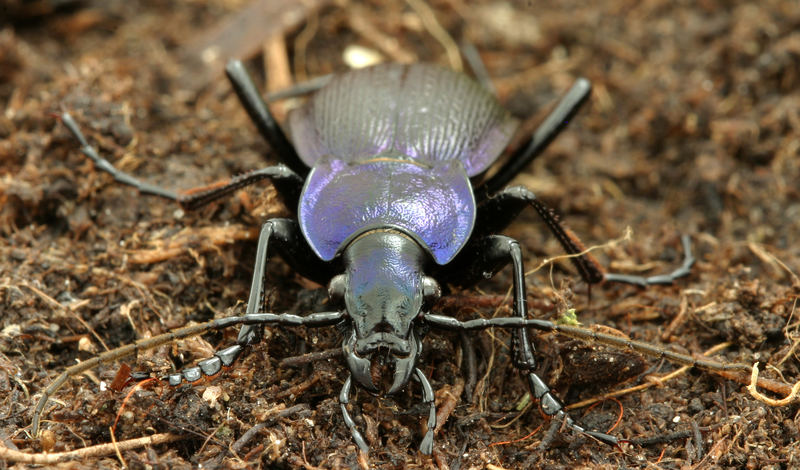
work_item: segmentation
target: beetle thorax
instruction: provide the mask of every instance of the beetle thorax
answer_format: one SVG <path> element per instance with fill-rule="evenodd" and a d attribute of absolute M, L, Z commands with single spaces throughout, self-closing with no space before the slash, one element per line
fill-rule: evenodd
<path fill-rule="evenodd" d="M 391 394 L 404 387 L 413 372 L 420 349 L 420 340 L 414 335 L 413 321 L 420 313 L 423 306 L 425 278 L 423 269 L 429 258 L 427 253 L 412 237 L 391 228 L 370 231 L 356 238 L 344 251 L 344 303 L 352 324 L 352 331 L 343 346 L 350 371 L 358 384 L 375 393 L 383 392 Z M 391 376 L 391 386 L 386 386 L 389 381 L 387 375 Z"/>

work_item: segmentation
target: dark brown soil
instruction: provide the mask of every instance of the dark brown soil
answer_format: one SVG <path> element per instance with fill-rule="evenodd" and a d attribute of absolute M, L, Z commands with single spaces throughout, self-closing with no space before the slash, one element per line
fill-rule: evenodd
<path fill-rule="evenodd" d="M 182 213 L 174 203 L 139 195 L 96 170 L 53 114 L 68 108 L 104 156 L 145 181 L 182 190 L 276 162 L 221 75 L 191 81 L 186 53 L 228 15 L 245 7 L 246 1 L 0 1 L 0 15 L 0 411 L 2 446 L 26 453 L 69 451 L 111 442 L 110 427 L 122 409 L 114 434 L 116 442 L 172 432 L 180 441 L 83 458 L 61 466 L 71 468 L 167 468 L 358 467 L 355 449 L 337 403 L 347 368 L 335 357 L 294 367 L 280 366 L 283 359 L 338 347 L 342 336 L 335 328 L 315 330 L 275 328 L 232 369 L 209 383 L 175 388 L 149 385 L 124 402 L 129 389 L 100 391 L 99 381 L 110 383 L 121 366 L 109 363 L 68 381 L 47 405 L 42 438 L 29 436 L 33 407 L 42 390 L 65 368 L 96 353 L 195 322 L 241 313 L 248 294 L 258 225 L 269 217 L 289 215 L 267 183 L 195 213 Z M 717 360 L 761 364 L 764 376 L 791 384 L 800 378 L 797 354 L 800 257 L 800 10 L 795 0 L 747 2 L 701 1 L 508 2 L 437 0 L 427 4 L 454 41 L 476 46 L 504 104 L 532 130 L 577 76 L 594 82 L 592 99 L 542 157 L 517 179 L 554 207 L 587 245 L 603 244 L 633 229 L 631 240 L 596 252 L 599 260 L 612 271 L 661 273 L 681 263 L 680 234 L 690 234 L 698 260 L 690 275 L 671 285 L 644 289 L 616 284 L 588 288 L 567 263 L 528 276 L 531 315 L 554 319 L 575 307 L 580 323 L 605 325 L 637 339 L 694 355 L 725 342 Z M 545 451 L 538 450 L 550 427 L 534 407 L 518 412 L 527 388 L 508 359 L 508 333 L 496 331 L 475 336 L 478 388 L 473 397 L 459 392 L 465 379 L 460 339 L 455 335 L 430 333 L 421 365 L 437 391 L 438 404 L 455 406 L 437 437 L 433 459 L 417 453 L 426 415 L 416 384 L 393 399 L 377 399 L 364 392 L 354 394 L 354 413 L 372 448 L 369 465 L 380 468 L 796 468 L 800 459 L 797 405 L 771 407 L 752 398 L 742 384 L 694 369 L 654 386 L 570 412 L 589 428 L 606 431 L 625 439 L 663 438 L 614 449 L 568 431 L 556 434 Z M 286 50 L 297 80 L 345 69 L 343 50 L 357 44 L 393 57 L 451 65 L 442 42 L 412 6 L 420 2 L 341 1 L 324 7 L 284 32 L 286 48 L 271 49 L 271 59 Z M 655 380 L 679 367 L 549 335 L 536 335 L 540 372 L 568 404 Z M 300 313 L 325 309 L 325 289 L 297 276 L 277 259 L 269 267 L 269 308 Z M 128 358 L 136 370 L 158 373 L 190 364 L 235 341 L 236 331 L 224 331 Z M 505 271 L 490 281 L 442 300 L 437 309 L 463 319 L 508 313 L 509 275 Z M 562 250 L 531 210 L 505 232 L 521 241 L 529 270 Z M 259 52 L 248 65 L 263 82 L 262 56 Z M 25 466 L 6 452 L 0 468 Z M 260 47 L 257 39 L 233 52 L 240 56 Z M 635 375 L 628 383 L 618 383 L 626 370 Z"/>

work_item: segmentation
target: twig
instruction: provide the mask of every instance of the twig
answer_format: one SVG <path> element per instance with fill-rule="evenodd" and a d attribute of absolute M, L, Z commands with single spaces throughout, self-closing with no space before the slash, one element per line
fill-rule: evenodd
<path fill-rule="evenodd" d="M 661 341 L 667 341 L 672 335 L 677 328 L 686 321 L 688 310 L 688 297 L 684 292 L 681 296 L 681 301 L 678 313 L 672 320 L 661 335 Z"/>
<path fill-rule="evenodd" d="M 300 383 L 289 388 L 274 395 L 274 399 L 277 400 L 288 397 L 293 399 L 294 397 L 299 395 L 312 386 L 318 382 L 321 378 L 319 373 L 314 373 L 312 376 Z"/>
<path fill-rule="evenodd" d="M 412 63 L 417 61 L 417 55 L 403 48 L 395 36 L 388 35 L 375 26 L 366 13 L 361 7 L 354 5 L 349 9 L 348 22 L 349 26 L 358 34 L 392 59 L 392 61 L 402 63 Z"/>
<path fill-rule="evenodd" d="M 118 443 L 114 434 L 114 428 L 110 427 L 109 429 L 112 442 L 111 443 L 117 457 L 122 465 L 123 468 L 129 468 L 121 453 Z"/>
<path fill-rule="evenodd" d="M 262 422 L 257 424 L 244 433 L 231 447 L 231 451 L 237 455 L 245 445 L 259 432 L 266 427 L 271 425 L 278 419 L 309 409 L 309 404 L 300 404 L 284 409 L 269 417 Z"/>
<path fill-rule="evenodd" d="M 327 350 L 309 353 L 297 356 L 290 357 L 282 359 L 279 364 L 279 368 L 292 367 L 299 367 L 312 362 L 340 357 L 342 353 L 342 348 L 334 348 Z"/>
<path fill-rule="evenodd" d="M 10 449 L 0 444 L 0 460 L 39 465 L 49 465 L 74 460 L 84 460 L 93 457 L 100 457 L 115 453 L 152 445 L 157 445 L 176 441 L 185 438 L 185 436 L 169 433 L 163 433 L 150 436 L 137 438 L 114 443 L 102 444 L 66 452 L 52 453 L 38 453 L 32 454 Z"/>
<path fill-rule="evenodd" d="M 439 403 L 437 403 L 436 425 L 434 431 L 437 435 L 451 414 L 454 411 L 458 404 L 465 385 L 463 379 L 457 379 L 455 384 L 451 387 L 443 388 L 439 390 L 437 394 L 440 399 Z"/>
<path fill-rule="evenodd" d="M 633 233 L 630 227 L 626 227 L 625 231 L 622 236 L 615 239 L 610 240 L 605 243 L 591 246 L 578 253 L 559 255 L 547 258 L 542 261 L 534 268 L 524 273 L 526 277 L 531 275 L 548 265 L 552 265 L 554 262 L 589 255 L 592 251 L 601 250 L 618 246 L 619 244 L 632 240 Z"/>
<path fill-rule="evenodd" d="M 781 268 L 788 273 L 796 284 L 800 283 L 800 277 L 795 273 L 781 260 L 776 256 L 768 251 L 765 246 L 757 243 L 749 242 L 747 245 L 751 252 L 755 254 L 758 258 L 777 272 L 781 272 Z"/>

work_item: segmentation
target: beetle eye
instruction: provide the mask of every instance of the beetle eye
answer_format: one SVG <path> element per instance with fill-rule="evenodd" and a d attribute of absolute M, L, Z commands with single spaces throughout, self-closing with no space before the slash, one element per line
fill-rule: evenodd
<path fill-rule="evenodd" d="M 333 277 L 329 284 L 328 291 L 329 297 L 333 303 L 339 304 L 343 301 L 345 293 L 346 287 L 346 278 L 344 274 L 340 274 Z"/>
<path fill-rule="evenodd" d="M 437 281 L 431 277 L 425 276 L 422 283 L 423 303 L 422 309 L 425 311 L 429 311 L 432 306 L 436 303 L 441 296 L 441 289 Z"/>

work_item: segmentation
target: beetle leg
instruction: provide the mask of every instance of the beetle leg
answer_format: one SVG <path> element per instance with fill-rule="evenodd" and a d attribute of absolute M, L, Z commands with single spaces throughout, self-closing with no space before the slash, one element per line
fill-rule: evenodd
<path fill-rule="evenodd" d="M 142 194 L 155 195 L 178 203 L 184 208 L 190 210 L 196 209 L 238 190 L 263 180 L 269 179 L 283 198 L 289 208 L 296 211 L 303 182 L 302 178 L 284 165 L 279 165 L 251 171 L 233 178 L 207 186 L 190 189 L 180 193 L 143 182 L 134 176 L 118 169 L 106 159 L 99 155 L 96 149 L 89 144 L 74 118 L 69 113 L 65 112 L 60 115 L 60 119 L 74 137 L 80 143 L 82 153 L 92 160 L 97 168 L 113 176 L 116 181 L 134 187 Z"/>
<path fill-rule="evenodd" d="M 267 93 L 264 99 L 267 103 L 270 103 L 282 100 L 301 97 L 318 91 L 329 83 L 334 78 L 334 74 L 327 74 L 310 79 L 306 81 L 297 83 L 288 88 L 272 92 Z"/>
<path fill-rule="evenodd" d="M 461 52 L 473 73 L 476 79 L 486 91 L 495 96 L 497 95 L 497 91 L 491 80 L 491 77 L 484 64 L 481 58 L 478 49 L 471 43 L 466 41 L 461 44 Z"/>
<path fill-rule="evenodd" d="M 684 254 L 683 264 L 670 273 L 646 277 L 642 276 L 613 273 L 604 273 L 604 281 L 625 283 L 638 285 L 644 287 L 649 285 L 664 284 L 671 284 L 677 279 L 688 275 L 695 261 L 692 251 L 691 240 L 689 236 L 684 233 L 681 238 Z"/>
<path fill-rule="evenodd" d="M 445 267 L 442 277 L 449 282 L 460 285 L 469 285 L 483 279 L 491 277 L 511 261 L 514 272 L 514 314 L 526 319 L 527 305 L 525 284 L 521 250 L 517 241 L 503 235 L 490 235 L 471 241 L 453 261 Z M 512 358 L 516 366 L 524 370 L 532 370 L 535 366 L 532 346 L 524 329 L 514 332 L 512 344 Z"/>
<path fill-rule="evenodd" d="M 510 260 L 512 264 L 513 276 L 513 287 L 514 317 L 502 319 L 510 326 L 517 326 L 512 333 L 512 363 L 526 376 L 532 396 L 539 401 L 541 409 L 547 416 L 561 420 L 568 426 L 577 431 L 609 444 L 618 445 L 619 441 L 614 436 L 594 431 L 588 431 L 579 425 L 564 411 L 564 407 L 560 400 L 552 393 L 547 385 L 533 370 L 536 366 L 533 346 L 528 337 L 527 329 L 518 327 L 527 323 L 548 327 L 550 322 L 527 319 L 527 306 L 524 268 L 521 250 L 517 241 L 505 236 L 495 235 L 483 238 L 471 245 L 467 255 L 472 255 L 472 266 L 465 271 L 474 273 L 481 272 L 485 275 L 492 275 Z M 456 319 L 444 320 L 460 329 L 467 329 L 471 322 L 461 322 Z M 427 315 L 424 319 L 435 325 L 444 319 L 440 316 Z M 485 319 L 487 324 L 494 322 L 500 326 L 503 322 L 498 319 Z M 480 325 L 480 319 L 473 324 Z"/>
<path fill-rule="evenodd" d="M 501 231 L 515 219 L 523 209 L 529 206 L 533 207 L 568 254 L 573 255 L 570 259 L 584 281 L 590 284 L 606 281 L 627 283 L 642 286 L 657 284 L 669 284 L 681 277 L 688 275 L 695 260 L 693 256 L 689 237 L 685 235 L 681 238 L 685 256 L 681 265 L 671 273 L 647 277 L 612 273 L 605 273 L 598 262 L 589 254 L 585 252 L 585 247 L 579 238 L 561 222 L 553 210 L 542 202 L 529 190 L 521 186 L 514 186 L 503 191 L 482 202 L 478 207 L 476 225 L 480 230 L 477 235 L 486 234 Z"/>
<path fill-rule="evenodd" d="M 228 317 L 215 320 L 210 329 L 220 329 L 235 325 L 243 325 L 242 329 L 249 328 L 257 328 L 270 325 L 320 327 L 335 325 L 345 318 L 346 312 L 321 312 L 302 316 L 291 314 L 262 313 L 252 313 L 236 317 Z M 223 367 L 230 367 L 238 358 L 244 350 L 245 343 L 240 342 L 234 345 L 218 351 L 210 358 L 199 361 L 196 366 L 172 373 L 162 378 L 173 387 L 185 382 L 191 383 L 200 379 L 204 376 L 213 376 L 220 372 Z"/>
<path fill-rule="evenodd" d="M 620 350 L 631 350 L 659 360 L 666 360 L 675 363 L 711 371 L 728 371 L 751 372 L 752 366 L 739 363 L 724 363 L 675 352 L 659 346 L 644 342 L 629 339 L 626 337 L 602 333 L 592 329 L 558 324 L 547 320 L 522 318 L 517 316 L 509 317 L 480 318 L 464 321 L 445 315 L 427 313 L 420 318 L 431 327 L 456 332 L 483 330 L 493 327 L 511 329 L 531 328 L 539 331 L 554 332 L 568 337 L 607 345 Z"/>
<path fill-rule="evenodd" d="M 513 153 L 511 157 L 504 163 L 494 175 L 479 186 L 476 191 L 477 195 L 482 199 L 498 191 L 511 181 L 516 175 L 545 149 L 549 144 L 568 124 L 571 119 L 590 95 L 591 89 L 591 82 L 584 78 L 579 78 L 568 92 L 563 96 L 554 109 L 537 128 L 529 140 Z"/>
<path fill-rule="evenodd" d="M 249 315 L 220 318 L 203 323 L 180 328 L 167 333 L 139 340 L 134 343 L 116 348 L 69 367 L 47 386 L 37 403 L 33 416 L 31 428 L 34 436 L 38 434 L 41 414 L 49 399 L 68 379 L 100 365 L 105 364 L 130 356 L 135 356 L 144 351 L 153 349 L 159 346 L 197 335 L 238 325 L 253 325 L 276 324 L 288 326 L 322 327 L 336 325 L 346 318 L 346 312 L 320 312 L 302 316 L 290 314 L 257 313 Z M 197 369 L 191 368 L 180 374 L 182 380 L 193 381 L 202 377 L 197 373 L 216 374 L 222 366 L 229 366 L 241 353 L 242 347 L 238 344 L 217 352 L 213 357 L 199 362 Z M 163 378 L 172 384 L 175 379 L 174 374 Z M 139 380 L 147 377 L 137 376 Z"/>
<path fill-rule="evenodd" d="M 687 366 L 718 372 L 747 372 L 752 370 L 750 365 L 738 363 L 725 363 L 678 353 L 658 346 L 620 336 L 606 334 L 591 329 L 557 324 L 547 320 L 523 318 L 519 316 L 509 317 L 481 318 L 464 321 L 445 315 L 427 313 L 421 317 L 422 321 L 435 328 L 459 332 L 489 329 L 493 327 L 517 329 L 530 328 L 541 331 L 555 332 L 572 338 L 600 343 L 622 350 L 632 350 L 660 360 L 664 359 Z M 580 426 L 565 412 L 561 403 L 550 390 L 546 383 L 534 373 L 530 372 L 526 374 L 532 395 L 540 400 L 540 406 L 545 414 L 561 420 L 573 429 L 607 444 L 616 445 L 627 441 L 619 439 L 606 433 L 586 430 Z"/>
<path fill-rule="evenodd" d="M 270 255 L 272 246 L 276 246 L 283 259 L 296 271 L 305 277 L 324 284 L 334 274 L 329 263 L 325 263 L 318 258 L 304 241 L 297 222 L 291 219 L 271 219 L 263 224 L 260 233 L 257 247 L 255 264 L 246 313 L 251 314 L 258 312 L 263 304 L 263 296 L 266 278 L 266 265 Z M 238 344 L 245 345 L 260 341 L 261 335 L 261 326 L 255 325 L 246 325 L 241 329 L 237 340 Z"/>
<path fill-rule="evenodd" d="M 226 67 L 226 73 L 241 103 L 261 134 L 285 164 L 300 176 L 304 177 L 308 174 L 309 170 L 305 163 L 301 160 L 296 151 L 279 126 L 242 63 L 237 60 L 231 60 Z"/>
<path fill-rule="evenodd" d="M 569 414 L 564 409 L 564 405 L 551 391 L 548 385 L 535 373 L 529 371 L 527 378 L 531 394 L 539 401 L 540 407 L 543 413 L 551 418 L 556 419 L 578 432 L 589 436 L 605 444 L 619 446 L 621 441 L 616 437 L 608 434 L 596 431 L 590 431 L 577 424 Z"/>
<path fill-rule="evenodd" d="M 185 191 L 177 197 L 179 204 L 184 208 L 191 210 L 201 207 L 241 189 L 254 184 L 263 180 L 269 180 L 290 210 L 295 211 L 298 206 L 303 183 L 303 179 L 285 165 L 280 164 L 275 166 L 252 170 L 232 178 L 215 183 L 205 187 L 195 188 Z"/>
<path fill-rule="evenodd" d="M 470 403 L 473 403 L 475 389 L 477 381 L 477 369 L 475 347 L 473 343 L 471 335 L 464 331 L 459 333 L 464 364 L 466 380 L 465 382 L 464 393 Z"/>
<path fill-rule="evenodd" d="M 175 201 L 179 200 L 176 192 L 164 189 L 141 181 L 129 174 L 117 169 L 107 160 L 100 156 L 94 148 L 90 145 L 81 131 L 77 123 L 68 112 L 63 112 L 58 116 L 61 121 L 80 144 L 82 153 L 92 160 L 99 169 L 111 175 L 119 182 L 136 188 L 140 193 L 154 195 Z"/>
<path fill-rule="evenodd" d="M 533 207 L 557 239 L 568 254 L 573 255 L 570 259 L 584 280 L 591 284 L 603 281 L 603 271 L 599 264 L 588 254 L 578 254 L 584 251 L 584 247 L 579 238 L 561 223 L 558 217 L 552 210 L 537 199 L 533 192 L 522 186 L 515 186 L 506 189 L 481 203 L 477 210 L 476 228 L 480 231 L 477 236 L 503 231 L 526 207 Z"/>

